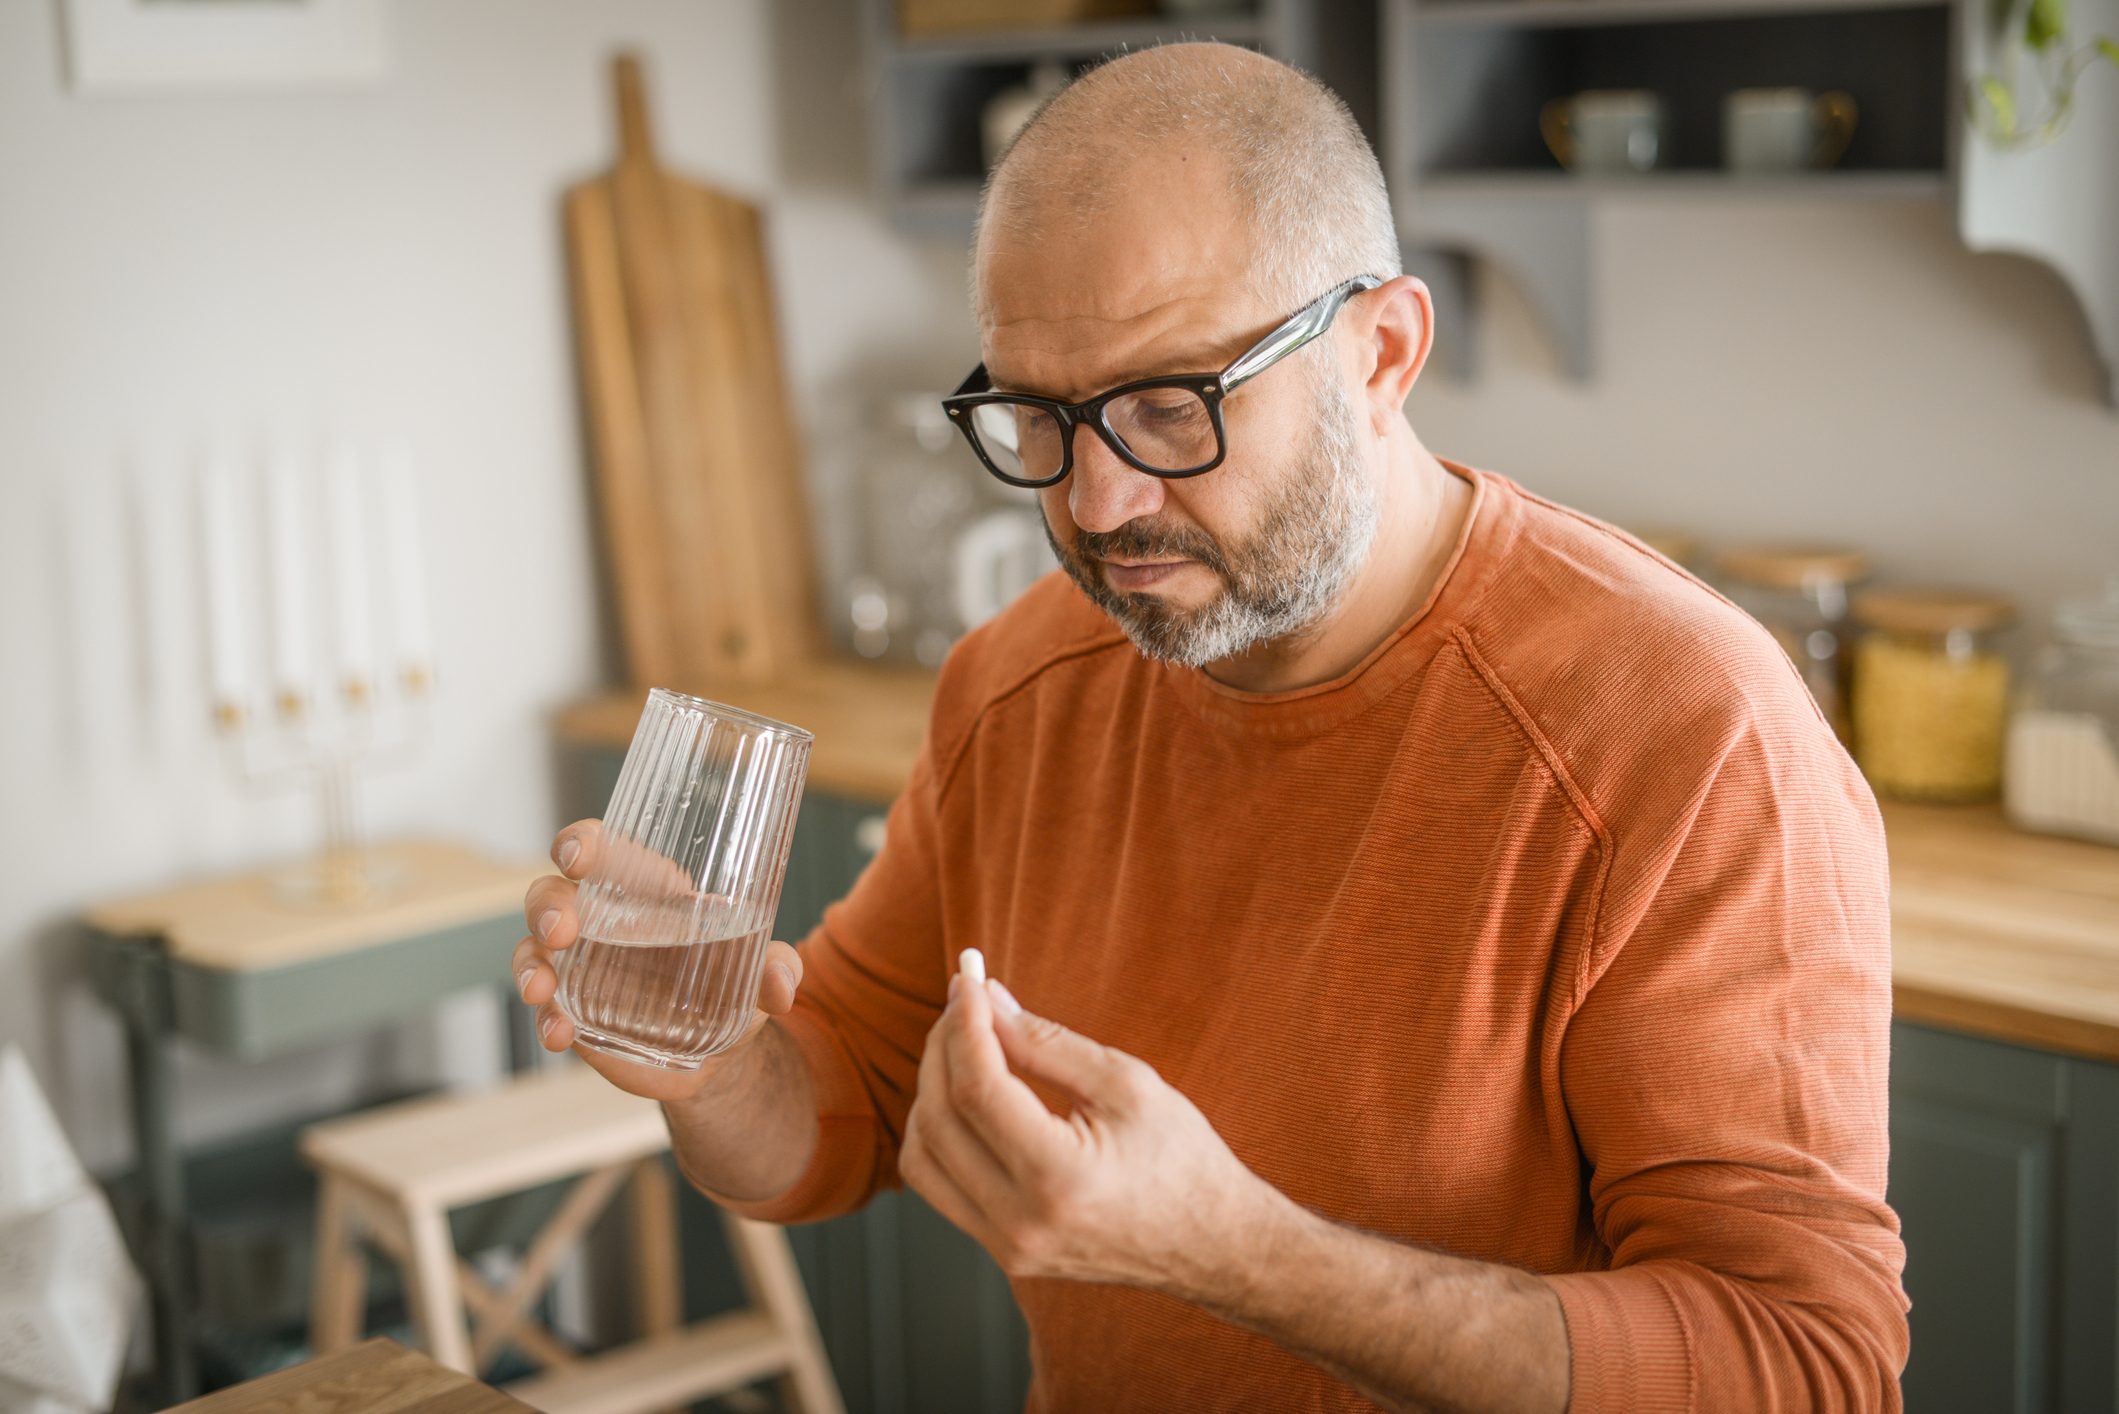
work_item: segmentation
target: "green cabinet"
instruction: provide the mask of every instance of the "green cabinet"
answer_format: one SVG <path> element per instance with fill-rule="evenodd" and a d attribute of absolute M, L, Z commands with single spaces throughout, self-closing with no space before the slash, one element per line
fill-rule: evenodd
<path fill-rule="evenodd" d="M 1911 1301 L 1911 1354 L 1903 1385 L 1907 1409 L 1922 1414 L 2035 1414 L 2039 1411 L 2091 1414 L 2119 1406 L 2119 1067 L 1902 1023 L 1893 1028 L 1890 1200 L 1901 1217 L 1907 1249 L 1906 1285 Z"/>

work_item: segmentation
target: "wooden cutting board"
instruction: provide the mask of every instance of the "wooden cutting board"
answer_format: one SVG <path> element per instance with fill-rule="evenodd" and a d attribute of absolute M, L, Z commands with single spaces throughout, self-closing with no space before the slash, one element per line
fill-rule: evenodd
<path fill-rule="evenodd" d="M 640 65 L 633 55 L 620 55 L 613 64 L 621 146 L 614 168 L 569 190 L 564 207 L 578 353 L 606 557 L 614 588 L 628 680 L 634 685 L 696 689 L 715 682 L 769 682 L 819 653 L 821 640 L 802 467 L 783 376 L 758 206 L 660 167 L 651 137 Z"/>

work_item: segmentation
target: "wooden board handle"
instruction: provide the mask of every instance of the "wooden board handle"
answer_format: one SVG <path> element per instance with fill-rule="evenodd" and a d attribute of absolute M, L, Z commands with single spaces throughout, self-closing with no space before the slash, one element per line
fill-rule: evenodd
<path fill-rule="evenodd" d="M 620 131 L 620 158 L 622 162 L 653 165 L 654 149 L 648 120 L 641 65 L 637 54 L 627 51 L 615 55 L 612 68 Z"/>

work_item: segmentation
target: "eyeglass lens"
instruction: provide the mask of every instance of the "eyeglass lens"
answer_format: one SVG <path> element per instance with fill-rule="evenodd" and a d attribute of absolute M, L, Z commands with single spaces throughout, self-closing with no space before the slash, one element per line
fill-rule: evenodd
<path fill-rule="evenodd" d="M 1130 454 L 1149 467 L 1172 472 L 1191 470 L 1213 461 L 1218 451 L 1217 431 L 1206 401 L 1197 393 L 1183 387 L 1154 387 L 1127 393 L 1104 404 L 1105 424 Z M 969 422 L 983 452 L 1004 475 L 1029 480 L 1043 480 L 1056 476 L 1064 460 L 1065 434 L 1057 418 L 1048 410 L 1032 404 L 999 402 L 975 406 Z"/>

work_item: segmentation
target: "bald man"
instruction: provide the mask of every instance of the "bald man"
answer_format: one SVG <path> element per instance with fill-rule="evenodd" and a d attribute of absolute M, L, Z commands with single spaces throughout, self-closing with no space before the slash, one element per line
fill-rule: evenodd
<path fill-rule="evenodd" d="M 946 406 L 984 470 L 1035 495 L 1063 568 L 959 645 L 942 672 L 926 741 L 876 860 L 798 950 L 775 943 L 747 1041 L 692 1073 L 660 1072 L 584 1052 L 614 1083 L 664 1102 L 683 1172 L 734 1210 L 777 1222 L 826 1218 L 902 1181 L 984 1245 L 1009 1275 L 1033 1336 L 1035 1410 L 1894 1410 L 1908 1345 L 1897 1221 L 1884 1200 L 1890 990 L 1885 858 L 1875 803 L 1784 657 L 1755 623 L 1633 539 L 1424 447 L 1401 412 L 1433 342 L 1429 292 L 1404 273 L 1379 168 L 1342 104 L 1300 73 L 1241 49 L 1187 44 L 1132 54 L 1088 73 L 1044 108 L 988 181 L 973 257 L 983 361 Z M 549 1047 L 571 1045 L 550 958 L 575 937 L 574 890 L 605 850 L 595 821 L 562 832 L 515 964 Z M 955 972 L 967 947 L 983 949 L 993 981 Z"/>

